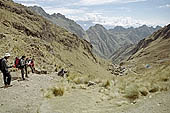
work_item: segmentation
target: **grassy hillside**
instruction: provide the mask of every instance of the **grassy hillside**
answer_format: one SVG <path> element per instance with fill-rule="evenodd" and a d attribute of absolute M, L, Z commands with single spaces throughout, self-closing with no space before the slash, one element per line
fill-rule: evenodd
<path fill-rule="evenodd" d="M 3 56 L 7 52 L 11 53 L 12 57 L 10 62 L 12 62 L 16 56 L 20 56 L 25 55 L 29 57 L 34 57 L 35 59 L 36 68 L 44 69 L 49 71 L 53 71 L 62 67 L 66 68 L 72 72 L 80 73 L 78 74 L 82 75 L 86 75 L 103 76 L 108 75 L 104 68 L 99 65 L 99 60 L 91 53 L 92 47 L 87 41 L 79 39 L 76 35 L 72 34 L 64 29 L 57 26 L 51 23 L 45 19 L 29 10 L 28 8 L 22 5 L 11 2 L 13 1 L 0 0 L 0 51 L 0 56 Z"/>

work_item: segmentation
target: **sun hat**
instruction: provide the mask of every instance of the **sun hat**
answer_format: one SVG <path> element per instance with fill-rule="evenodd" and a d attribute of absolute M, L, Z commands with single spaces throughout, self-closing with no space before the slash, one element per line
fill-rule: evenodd
<path fill-rule="evenodd" d="M 5 57 L 9 57 L 10 55 L 10 53 L 5 53 Z"/>

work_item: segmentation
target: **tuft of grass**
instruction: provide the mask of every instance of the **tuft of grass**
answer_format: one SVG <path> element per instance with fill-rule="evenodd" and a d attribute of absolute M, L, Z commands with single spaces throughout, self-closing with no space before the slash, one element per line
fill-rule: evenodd
<path fill-rule="evenodd" d="M 140 92 L 142 96 L 147 96 L 149 92 L 148 91 L 146 87 L 141 87 L 140 89 L 139 87 L 139 92 Z"/>
<path fill-rule="evenodd" d="M 107 88 L 111 85 L 109 80 L 107 80 L 102 83 L 102 87 Z"/>
<path fill-rule="evenodd" d="M 54 96 L 63 96 L 64 92 L 64 88 L 58 87 L 60 88 L 55 87 L 51 89 Z"/>
<path fill-rule="evenodd" d="M 139 98 L 139 93 L 138 88 L 136 84 L 130 84 L 130 85 L 126 87 L 125 92 L 124 91 L 125 95 L 124 96 L 130 100 L 134 100 L 138 98 Z"/>
<path fill-rule="evenodd" d="M 153 86 L 152 84 L 149 90 L 150 93 L 154 93 L 158 91 L 159 91 L 159 86 L 155 85 L 154 83 Z"/>
<path fill-rule="evenodd" d="M 76 84 L 84 84 L 84 81 L 82 77 L 77 77 L 79 78 L 76 78 L 72 81 Z"/>
<path fill-rule="evenodd" d="M 53 97 L 53 93 L 52 95 L 51 91 L 49 91 L 45 94 L 45 98 L 49 99 Z"/>

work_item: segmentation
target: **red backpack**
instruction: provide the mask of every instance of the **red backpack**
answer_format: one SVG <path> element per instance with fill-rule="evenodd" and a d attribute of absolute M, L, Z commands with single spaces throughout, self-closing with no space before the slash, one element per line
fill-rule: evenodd
<path fill-rule="evenodd" d="M 15 65 L 15 68 L 19 68 L 20 66 L 20 60 L 17 56 L 15 59 L 14 65 L 15 63 L 14 67 Z"/>

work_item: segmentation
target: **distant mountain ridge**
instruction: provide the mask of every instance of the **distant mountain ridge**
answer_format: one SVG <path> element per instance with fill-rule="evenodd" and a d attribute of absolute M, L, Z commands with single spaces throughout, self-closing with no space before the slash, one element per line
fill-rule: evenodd
<path fill-rule="evenodd" d="M 78 24 L 74 21 L 65 17 L 65 16 L 59 13 L 50 15 L 44 11 L 41 7 L 35 6 L 32 7 L 28 7 L 32 10 L 50 21 L 59 26 L 64 28 L 72 33 L 76 34 L 77 36 L 86 40 L 92 44 L 93 48 L 93 52 L 99 56 L 107 59 L 110 58 L 114 58 L 117 50 L 118 51 L 122 49 L 120 48 L 125 48 L 130 46 L 131 45 L 136 44 L 141 40 L 150 35 L 154 32 L 161 28 L 162 27 L 158 26 L 155 28 L 144 25 L 137 28 L 129 27 L 131 28 L 125 28 L 121 26 L 117 26 L 113 29 L 107 29 L 103 26 L 99 24 L 97 24 L 94 26 L 92 26 L 86 31 Z"/>
<path fill-rule="evenodd" d="M 41 7 L 35 6 L 30 6 L 29 8 L 38 14 L 42 16 L 55 24 L 59 26 L 64 28 L 72 33 L 76 34 L 77 36 L 84 39 L 88 39 L 88 37 L 86 33 L 81 26 L 74 21 L 65 17 L 65 16 L 59 13 L 55 14 L 57 13 L 55 13 L 51 15 L 45 12 Z"/>
<path fill-rule="evenodd" d="M 138 43 L 135 47 L 135 48 L 130 51 L 132 55 L 131 56 L 130 58 L 129 56 L 129 60 L 136 59 L 140 59 L 138 58 L 145 60 L 143 59 L 147 56 L 150 56 L 147 58 L 151 57 L 155 57 L 148 61 L 154 61 L 154 62 L 158 60 L 164 60 L 168 58 L 170 58 L 170 24 L 166 26 L 156 32 L 155 32 L 150 36 L 146 38 L 145 38 Z"/>
<path fill-rule="evenodd" d="M 150 35 L 154 32 L 161 28 L 162 27 L 158 26 L 155 28 L 146 26 L 146 25 L 141 26 L 137 28 L 129 27 L 131 28 L 124 28 L 120 26 L 115 27 L 114 29 L 110 29 L 108 30 L 101 25 L 97 24 L 97 25 L 90 27 L 87 31 L 87 33 L 89 37 L 90 42 L 94 47 L 96 51 L 95 52 L 99 55 L 105 58 L 112 58 L 112 56 L 115 52 L 121 48 L 129 47 L 129 45 L 133 45 L 138 43 L 141 40 Z"/>

